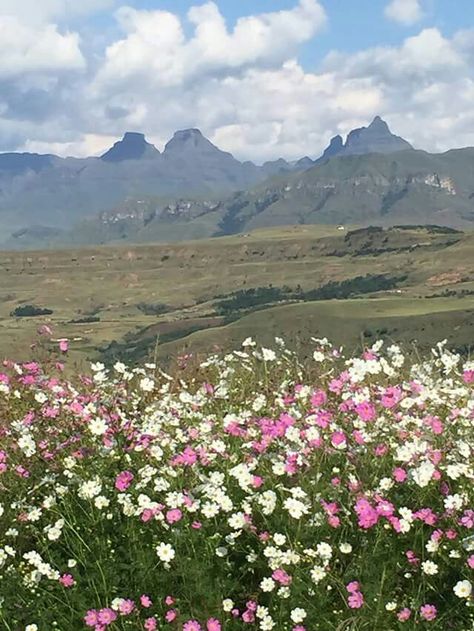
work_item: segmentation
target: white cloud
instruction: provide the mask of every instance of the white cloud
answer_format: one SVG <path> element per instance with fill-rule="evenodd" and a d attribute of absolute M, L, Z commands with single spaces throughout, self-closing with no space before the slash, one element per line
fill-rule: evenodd
<path fill-rule="evenodd" d="M 385 7 L 385 14 L 387 18 L 406 26 L 410 26 L 421 20 L 423 16 L 423 13 L 420 0 L 393 0 Z"/>
<path fill-rule="evenodd" d="M 0 0 L 0 15 L 7 16 L 14 16 L 20 19 L 22 22 L 35 24 L 46 23 L 76 16 L 83 15 L 110 8 L 116 3 L 116 0 Z"/>
<path fill-rule="evenodd" d="M 126 36 L 107 48 L 105 63 L 97 78 L 95 89 L 118 82 L 125 83 L 140 81 L 144 74 L 157 86 L 167 87 L 181 85 L 187 80 L 196 80 L 207 74 L 233 73 L 251 65 L 270 65 L 283 62 L 297 52 L 299 46 L 313 37 L 324 25 L 326 18 L 325 12 L 317 0 L 300 0 L 299 4 L 290 10 L 240 18 L 232 31 L 228 29 L 224 18 L 214 2 L 192 7 L 186 16 L 195 29 L 190 39 L 185 37 L 183 25 L 176 15 L 167 11 L 139 11 L 129 7 L 118 10 L 117 17 Z"/>
<path fill-rule="evenodd" d="M 79 36 L 74 33 L 60 33 L 55 25 L 44 25 L 34 28 L 21 22 L 14 16 L 0 16 L 0 79 L 14 78 L 25 73 L 47 73 L 68 70 L 78 70 L 84 68 L 85 62 L 79 47 Z"/>
<path fill-rule="evenodd" d="M 4 45 L 0 37 L 0 145 L 79 155 L 96 154 L 127 130 L 143 131 L 161 149 L 176 129 L 199 127 L 215 143 L 239 157 L 260 162 L 282 156 L 289 159 L 319 155 L 331 136 L 368 123 L 376 113 L 385 117 L 395 133 L 405 136 L 419 148 L 436 151 L 474 143 L 474 30 L 466 30 L 447 38 L 439 29 L 428 28 L 394 46 L 381 46 L 349 54 L 332 52 L 313 70 L 304 69 L 298 59 L 299 49 L 323 28 L 326 15 L 316 0 L 296 0 L 293 9 L 243 17 L 230 27 L 212 1 L 191 9 L 185 19 L 169 11 L 140 11 L 127 7 L 115 13 L 122 32 L 84 72 L 63 72 L 63 68 L 84 68 L 76 36 L 47 25 L 23 26 L 24 34 Z M 49 34 L 48 55 L 29 53 L 29 45 L 38 45 Z M 64 45 L 70 54 L 57 53 Z M 10 72 L 2 84 L 2 72 Z M 81 46 L 87 51 L 87 40 Z"/>

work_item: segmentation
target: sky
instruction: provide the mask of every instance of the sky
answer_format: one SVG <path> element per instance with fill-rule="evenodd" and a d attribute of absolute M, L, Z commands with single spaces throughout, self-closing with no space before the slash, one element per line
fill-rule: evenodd
<path fill-rule="evenodd" d="M 142 131 L 160 150 L 178 128 L 198 127 L 212 142 L 240 158 L 259 162 L 279 158 L 296 159 L 306 155 L 317 157 L 335 134 L 346 134 L 353 128 L 368 124 L 377 113 L 387 120 L 393 132 L 408 139 L 415 147 L 435 152 L 474 144 L 474 0 L 109 0 L 0 0 L 0 151 L 28 151 L 78 156 L 98 155 L 128 131 Z"/>

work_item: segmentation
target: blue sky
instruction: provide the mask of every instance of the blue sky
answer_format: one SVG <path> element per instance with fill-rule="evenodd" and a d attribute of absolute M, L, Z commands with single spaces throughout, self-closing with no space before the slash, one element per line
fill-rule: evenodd
<path fill-rule="evenodd" d="M 388 0 L 322 0 L 321 3 L 327 11 L 329 19 L 327 26 L 313 41 L 304 46 L 300 59 L 308 68 L 320 61 L 326 53 L 333 49 L 352 52 L 374 46 L 391 44 L 396 45 L 409 35 L 418 33 L 421 27 L 437 27 L 448 37 L 458 30 L 474 25 L 474 0 L 428 0 L 424 2 L 422 19 L 411 26 L 401 25 L 385 18 L 384 11 L 388 3 Z M 251 14 L 291 9 L 296 3 L 292 0 L 218 0 L 217 4 L 231 26 L 238 18 Z M 149 10 L 166 10 L 179 13 L 184 19 L 189 8 L 201 2 L 186 0 L 130 0 L 124 4 L 138 9 Z M 108 29 L 114 24 L 110 11 L 90 19 L 91 24 L 95 21 L 97 26 L 107 24 Z"/>
<path fill-rule="evenodd" d="M 62 155 L 96 155 L 127 130 L 143 131 L 160 149 L 177 128 L 198 127 L 215 143 L 239 157 L 259 162 L 281 156 L 292 160 L 306 154 L 316 156 L 324 149 L 331 136 L 370 122 L 377 113 L 384 116 L 394 131 L 417 146 L 434 152 L 474 143 L 474 0 L 43 0 L 0 0 L 0 123 L 0 150 L 52 151 Z"/>

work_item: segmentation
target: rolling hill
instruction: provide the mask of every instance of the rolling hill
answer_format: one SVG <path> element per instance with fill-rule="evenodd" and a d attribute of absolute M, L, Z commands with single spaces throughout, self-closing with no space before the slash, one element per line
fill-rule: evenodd
<path fill-rule="evenodd" d="M 44 251 L 0 253 L 0 346 L 4 357 L 31 357 L 30 345 L 38 343 L 37 330 L 42 323 L 52 326 L 55 338 L 68 337 L 73 361 L 82 364 L 90 359 L 139 361 L 152 356 L 159 336 L 158 354 L 164 359 L 176 354 L 229 348 L 247 336 L 256 334 L 264 341 L 284 331 L 286 338 L 303 349 L 311 336 L 322 335 L 355 348 L 364 339 L 382 338 L 429 346 L 447 336 L 452 346 L 467 351 L 472 344 L 474 328 L 474 234 L 438 227 L 364 228 L 341 230 L 333 226 L 300 226 L 257 230 L 252 233 L 166 245 L 113 246 Z M 40 315 L 45 309 L 54 313 Z"/>

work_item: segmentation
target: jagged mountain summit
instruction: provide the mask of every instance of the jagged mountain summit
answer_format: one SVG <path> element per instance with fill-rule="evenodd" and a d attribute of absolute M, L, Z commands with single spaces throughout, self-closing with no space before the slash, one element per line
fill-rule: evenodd
<path fill-rule="evenodd" d="M 330 143 L 319 160 L 316 162 L 321 162 L 336 156 L 349 155 L 362 155 L 374 153 L 389 154 L 407 150 L 413 149 L 412 145 L 404 139 L 393 134 L 388 125 L 380 116 L 376 116 L 369 126 L 355 129 L 348 134 L 345 144 L 340 134 L 331 139 Z"/>
<path fill-rule="evenodd" d="M 224 156 L 232 157 L 230 153 L 221 150 L 205 137 L 199 129 L 193 128 L 176 131 L 171 140 L 166 145 L 163 153 L 164 157 L 182 157 L 183 155 L 195 157 L 205 155 Z"/>
<path fill-rule="evenodd" d="M 143 133 L 131 132 L 126 132 L 122 140 L 115 143 L 112 148 L 101 156 L 101 160 L 107 162 L 121 162 L 131 160 L 152 159 L 158 157 L 160 153 L 155 146 L 147 142 Z"/>

